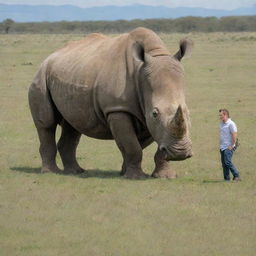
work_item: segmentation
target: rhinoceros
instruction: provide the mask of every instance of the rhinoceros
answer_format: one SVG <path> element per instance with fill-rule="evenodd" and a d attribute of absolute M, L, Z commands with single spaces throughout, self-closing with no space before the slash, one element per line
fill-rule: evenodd
<path fill-rule="evenodd" d="M 128 178 L 143 178 L 147 176 L 141 168 L 142 156 L 142 150 L 154 141 L 159 145 L 154 158 L 155 166 L 152 176 L 159 177 L 174 178 L 177 174 L 167 165 L 170 160 L 183 160 L 192 156 L 192 145 L 189 132 L 190 125 L 188 109 L 185 102 L 184 89 L 184 72 L 180 60 L 191 51 L 193 42 L 188 39 L 181 39 L 179 49 L 176 54 L 171 55 L 161 39 L 151 30 L 144 28 L 137 28 L 129 32 L 112 38 L 99 33 L 90 34 L 83 39 L 69 43 L 46 58 L 41 65 L 29 89 L 29 105 L 38 134 L 40 142 L 39 150 L 42 160 L 41 172 L 51 172 L 80 173 L 86 171 L 79 166 L 76 157 L 76 149 L 82 134 L 94 138 L 106 140 L 114 140 L 122 154 L 123 160 L 121 175 Z M 58 168 L 55 160 L 58 149 L 64 168 L 63 172 Z M 58 124 L 62 127 L 62 133 L 56 145 L 55 132 Z"/>

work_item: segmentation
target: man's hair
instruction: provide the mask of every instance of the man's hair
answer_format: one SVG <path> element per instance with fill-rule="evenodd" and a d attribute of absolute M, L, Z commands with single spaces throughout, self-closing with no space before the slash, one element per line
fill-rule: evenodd
<path fill-rule="evenodd" d="M 229 111 L 226 109 L 219 109 L 219 112 L 223 112 L 225 114 L 229 117 Z"/>

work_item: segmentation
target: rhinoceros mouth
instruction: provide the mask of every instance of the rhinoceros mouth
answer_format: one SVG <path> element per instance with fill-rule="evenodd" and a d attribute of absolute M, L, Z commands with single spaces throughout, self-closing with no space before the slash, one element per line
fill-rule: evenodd
<path fill-rule="evenodd" d="M 181 161 L 186 159 L 192 157 L 192 154 L 191 150 L 173 149 L 167 146 L 163 145 L 160 146 L 160 151 L 162 151 L 164 155 L 165 160 L 170 161 Z"/>

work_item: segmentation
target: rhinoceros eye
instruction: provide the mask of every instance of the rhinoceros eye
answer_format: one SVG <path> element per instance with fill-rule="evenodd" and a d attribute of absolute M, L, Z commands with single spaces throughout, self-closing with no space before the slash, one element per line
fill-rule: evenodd
<path fill-rule="evenodd" d="M 159 112 L 157 108 L 154 108 L 152 112 L 153 117 L 156 118 L 158 117 Z"/>

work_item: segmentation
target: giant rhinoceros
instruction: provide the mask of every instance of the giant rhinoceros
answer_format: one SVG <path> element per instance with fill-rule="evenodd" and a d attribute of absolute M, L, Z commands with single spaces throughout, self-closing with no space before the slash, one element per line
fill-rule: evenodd
<path fill-rule="evenodd" d="M 192 42 L 187 39 L 180 40 L 180 47 L 176 54 L 171 55 L 160 38 L 151 30 L 144 28 L 137 28 L 128 33 L 115 37 L 109 37 L 102 34 L 94 33 L 87 36 L 81 40 L 69 43 L 49 56 L 41 65 L 29 89 L 29 105 L 38 134 L 40 142 L 40 152 L 42 160 L 42 172 L 60 172 L 55 160 L 58 149 L 63 163 L 65 173 L 79 173 L 84 171 L 79 165 L 76 159 L 76 150 L 81 134 L 94 138 L 107 140 L 114 139 L 123 157 L 123 161 L 121 174 L 128 178 L 142 178 L 146 176 L 141 167 L 142 155 L 142 150 L 154 141 L 159 145 L 154 158 L 155 166 L 152 177 L 160 177 L 173 178 L 175 174 L 168 165 L 169 160 L 183 160 L 192 156 L 189 132 L 189 113 L 185 102 L 184 89 L 184 73 L 180 60 L 191 50 Z M 62 125 L 62 134 L 56 146 L 55 138 L 56 124 Z"/>

